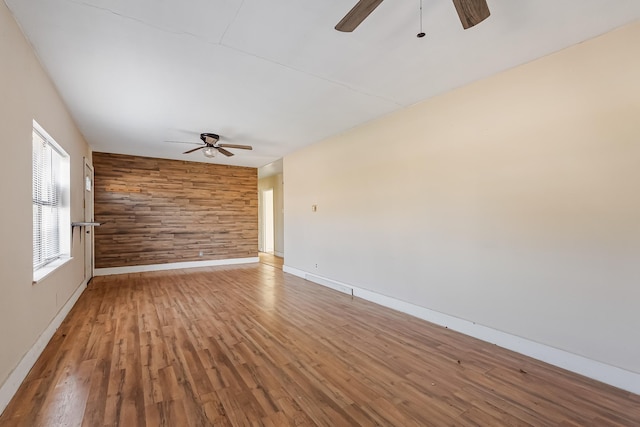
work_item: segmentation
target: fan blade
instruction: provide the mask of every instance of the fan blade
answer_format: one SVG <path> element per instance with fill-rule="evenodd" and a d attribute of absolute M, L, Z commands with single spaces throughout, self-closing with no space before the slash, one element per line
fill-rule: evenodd
<path fill-rule="evenodd" d="M 188 154 L 195 151 L 202 149 L 203 149 L 207 146 L 206 145 L 204 146 L 198 147 L 187 151 L 182 154 Z"/>
<path fill-rule="evenodd" d="M 229 157 L 234 155 L 233 153 L 229 151 L 224 149 L 224 148 L 217 146 L 219 147 L 215 147 L 217 150 L 226 156 Z"/>
<path fill-rule="evenodd" d="M 335 27 L 336 30 L 343 32 L 353 32 L 367 17 L 374 10 L 381 4 L 383 0 L 360 0 Z"/>
<path fill-rule="evenodd" d="M 456 9 L 464 29 L 470 28 L 481 22 L 490 16 L 490 12 L 486 0 L 453 0 Z"/>
<path fill-rule="evenodd" d="M 222 147 L 239 149 L 252 150 L 252 146 L 245 145 L 231 144 L 226 144 L 222 143 L 217 145 L 218 147 Z"/>

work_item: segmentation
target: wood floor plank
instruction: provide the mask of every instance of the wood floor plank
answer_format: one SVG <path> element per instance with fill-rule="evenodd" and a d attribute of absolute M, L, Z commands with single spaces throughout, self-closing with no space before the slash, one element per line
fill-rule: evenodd
<path fill-rule="evenodd" d="M 262 255 L 262 264 L 129 274 L 95 278 L 63 323 L 0 418 L 0 427 L 65 425 L 100 426 L 408 426 L 527 426 L 555 425 L 578 426 L 640 426 L 640 397 L 365 301 L 312 284 L 282 272 L 280 260 Z"/>

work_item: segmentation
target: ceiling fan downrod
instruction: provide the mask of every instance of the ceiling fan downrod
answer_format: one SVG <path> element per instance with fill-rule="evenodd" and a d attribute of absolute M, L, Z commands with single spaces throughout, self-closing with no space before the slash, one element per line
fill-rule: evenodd
<path fill-rule="evenodd" d="M 420 19 L 420 31 L 417 35 L 418 38 L 421 38 L 425 36 L 425 34 L 423 31 L 423 0 L 420 0 L 420 11 L 419 15 Z"/>

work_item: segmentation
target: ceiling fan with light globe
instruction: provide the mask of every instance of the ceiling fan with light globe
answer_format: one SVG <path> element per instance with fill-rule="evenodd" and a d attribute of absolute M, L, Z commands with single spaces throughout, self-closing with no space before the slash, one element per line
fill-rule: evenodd
<path fill-rule="evenodd" d="M 185 151 L 183 154 L 188 154 L 202 149 L 205 157 L 211 158 L 216 157 L 218 152 L 228 157 L 235 155 L 226 149 L 227 148 L 248 150 L 252 150 L 252 146 L 247 145 L 219 143 L 220 136 L 213 133 L 201 133 L 200 138 L 204 144 L 193 149 Z M 201 143 L 177 141 L 168 141 L 173 142 L 195 144 L 201 145 L 199 144 Z"/>

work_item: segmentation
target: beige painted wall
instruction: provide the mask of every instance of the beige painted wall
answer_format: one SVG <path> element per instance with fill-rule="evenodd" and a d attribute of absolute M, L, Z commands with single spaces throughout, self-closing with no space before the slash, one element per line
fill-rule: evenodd
<path fill-rule="evenodd" d="M 445 313 L 640 374 L 640 342 L 637 338 L 640 325 L 640 54 L 640 22 L 606 35 L 419 104 L 289 155 L 284 160 L 287 264 L 285 265 Z M 319 205 L 316 213 L 311 212 L 311 204 Z"/>
<path fill-rule="evenodd" d="M 274 250 L 276 254 L 284 256 L 284 209 L 283 174 L 277 174 L 258 180 L 259 199 L 261 204 L 262 191 L 270 189 L 273 189 L 274 199 Z M 260 227 L 259 234 L 259 244 L 262 249 L 263 245 L 263 232 L 264 222 L 262 208 L 260 205 L 259 214 L 259 223 Z"/>
<path fill-rule="evenodd" d="M 71 159 L 71 220 L 82 220 L 83 216 L 83 156 L 90 158 L 90 150 L 75 125 L 59 95 L 14 21 L 4 2 L 0 2 L 0 139 L 2 154 L 0 158 L 0 171 L 1 193 L 3 202 L 0 219 L 1 242 L 0 253 L 0 387 L 72 294 L 83 282 L 84 271 L 83 246 L 76 231 L 72 253 L 74 259 L 37 284 L 32 285 L 32 267 L 31 142 L 32 120 L 36 120 L 67 152 Z"/>

